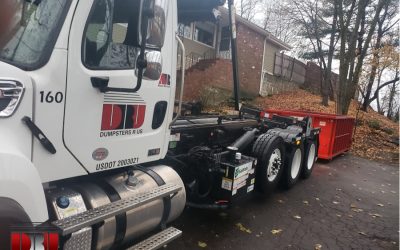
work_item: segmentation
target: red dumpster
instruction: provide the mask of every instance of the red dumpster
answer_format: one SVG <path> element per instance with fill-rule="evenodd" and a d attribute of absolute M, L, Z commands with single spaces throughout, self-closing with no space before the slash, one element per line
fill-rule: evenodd
<path fill-rule="evenodd" d="M 296 117 L 304 117 L 308 116 L 312 118 L 313 127 L 320 127 L 321 129 L 319 140 L 320 145 L 319 146 L 318 157 L 324 159 L 330 160 L 334 157 L 344 152 L 349 151 L 351 147 L 353 130 L 355 122 L 354 118 L 342 115 L 336 115 L 323 113 L 313 112 L 300 111 L 286 110 L 276 110 L 268 109 L 263 112 L 262 117 L 272 117 L 275 113 L 275 115 Z"/>

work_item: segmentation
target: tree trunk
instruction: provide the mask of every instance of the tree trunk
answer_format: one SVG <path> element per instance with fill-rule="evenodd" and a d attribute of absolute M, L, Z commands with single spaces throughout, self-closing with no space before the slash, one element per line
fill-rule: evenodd
<path fill-rule="evenodd" d="M 379 50 L 381 46 L 381 41 L 384 34 L 383 27 L 383 25 L 387 15 L 389 5 L 387 5 L 386 4 L 384 13 L 382 17 L 378 19 L 377 24 L 378 22 L 378 29 L 376 41 L 373 52 L 373 56 L 370 75 L 362 107 L 362 110 L 366 112 L 370 102 L 369 101 L 372 90 L 373 85 L 375 81 L 377 71 L 379 67 L 380 61 Z M 378 112 L 380 112 L 379 99 L 378 97 L 377 101 L 378 105 Z"/>
<path fill-rule="evenodd" d="M 384 114 L 384 111 L 382 109 L 380 103 L 380 99 L 379 92 L 378 90 L 377 97 L 377 107 L 378 113 L 383 114 Z M 383 70 L 381 71 L 379 71 L 378 74 L 377 88 L 379 89 L 380 87 L 381 79 Z"/>
<path fill-rule="evenodd" d="M 350 37 L 349 42 L 348 50 L 346 52 L 346 47 L 348 35 L 348 29 L 351 22 L 345 22 L 345 19 L 343 9 L 343 0 L 339 0 L 338 12 L 339 20 L 341 46 L 340 47 L 340 57 L 339 80 L 339 84 L 337 106 L 336 114 L 347 114 L 350 101 L 348 101 L 349 91 L 352 86 L 349 86 L 352 82 L 350 77 L 348 78 L 349 73 L 352 74 L 352 71 L 349 72 L 350 63 L 353 62 L 354 64 L 355 56 L 355 52 L 357 39 L 357 35 L 359 28 L 360 24 L 360 20 L 363 10 L 365 13 L 365 7 L 368 1 L 369 0 L 359 0 L 358 6 L 358 10 L 355 23 L 354 29 Z M 347 16 L 347 21 L 353 13 L 350 11 Z M 353 4 L 356 2 L 354 0 Z"/>
<path fill-rule="evenodd" d="M 394 82 L 390 90 L 389 100 L 388 107 L 387 117 L 391 119 L 393 118 L 393 105 L 394 99 L 396 92 L 396 82 Z M 399 69 L 397 69 L 396 72 L 396 77 L 398 77 L 399 73 Z"/>
<path fill-rule="evenodd" d="M 335 46 L 334 47 L 335 41 L 335 37 L 337 29 L 338 6 L 337 1 L 334 1 L 334 14 L 331 29 L 329 48 L 328 55 L 328 60 L 327 65 L 325 69 L 325 75 L 324 80 L 322 86 L 322 105 L 327 106 L 329 105 L 329 99 L 331 83 L 332 73 L 331 71 L 332 67 L 332 63 Z M 333 93 L 333 88 L 332 91 Z"/>

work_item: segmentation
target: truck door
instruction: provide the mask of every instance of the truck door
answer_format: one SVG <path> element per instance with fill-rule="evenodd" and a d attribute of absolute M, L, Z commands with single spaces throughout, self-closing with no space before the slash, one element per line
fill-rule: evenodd
<path fill-rule="evenodd" d="M 138 91 L 129 92 L 137 86 L 137 59 L 139 54 L 141 9 L 142 1 L 136 0 L 96 0 L 92 1 L 80 1 L 76 10 L 70 32 L 68 55 L 68 65 L 64 127 L 64 141 L 66 146 L 71 153 L 82 165 L 89 172 L 101 171 L 160 159 L 164 153 L 169 131 L 168 124 L 171 119 L 173 106 L 169 105 L 173 99 L 174 87 L 171 86 L 172 65 L 176 65 L 176 57 L 172 56 L 176 51 L 172 21 L 167 10 L 171 1 L 156 1 L 155 18 L 151 21 L 147 38 L 152 44 L 148 45 L 146 56 L 149 61 L 162 63 L 148 64 L 147 72 Z M 114 90 L 102 92 L 99 86 L 103 84 Z"/>

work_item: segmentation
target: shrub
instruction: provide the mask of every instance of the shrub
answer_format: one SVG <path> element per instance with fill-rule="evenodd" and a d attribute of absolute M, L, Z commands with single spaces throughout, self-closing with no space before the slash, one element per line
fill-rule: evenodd
<path fill-rule="evenodd" d="M 231 95 L 227 93 L 228 91 L 218 88 L 211 86 L 204 86 L 200 91 L 199 99 L 204 106 L 204 107 L 208 108 L 212 107 L 216 107 L 220 105 L 228 100 L 230 96 Z"/>
<path fill-rule="evenodd" d="M 390 128 L 386 127 L 385 127 L 381 129 L 382 131 L 390 135 L 393 135 L 394 134 L 394 130 Z"/>
<path fill-rule="evenodd" d="M 369 120 L 371 121 L 367 121 L 367 123 L 370 128 L 378 130 L 381 129 L 381 125 L 380 125 L 379 121 L 375 120 Z"/>

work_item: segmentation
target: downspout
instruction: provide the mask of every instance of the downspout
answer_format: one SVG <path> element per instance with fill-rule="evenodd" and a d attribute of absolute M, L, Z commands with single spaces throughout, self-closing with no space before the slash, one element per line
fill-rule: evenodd
<path fill-rule="evenodd" d="M 239 88 L 240 84 L 239 83 L 238 62 L 237 57 L 237 45 L 236 38 L 237 40 L 236 23 L 235 19 L 236 17 L 236 13 L 234 4 L 234 0 L 228 0 L 229 14 L 229 19 L 231 38 L 231 44 L 232 64 L 233 78 L 235 106 L 235 110 L 239 111 L 240 107 L 239 102 Z"/>
<path fill-rule="evenodd" d="M 262 95 L 262 87 L 264 80 L 264 68 L 265 62 L 264 63 L 265 58 L 266 48 L 267 35 L 264 40 L 263 49 L 262 66 L 260 81 L 259 94 L 261 97 Z"/>

